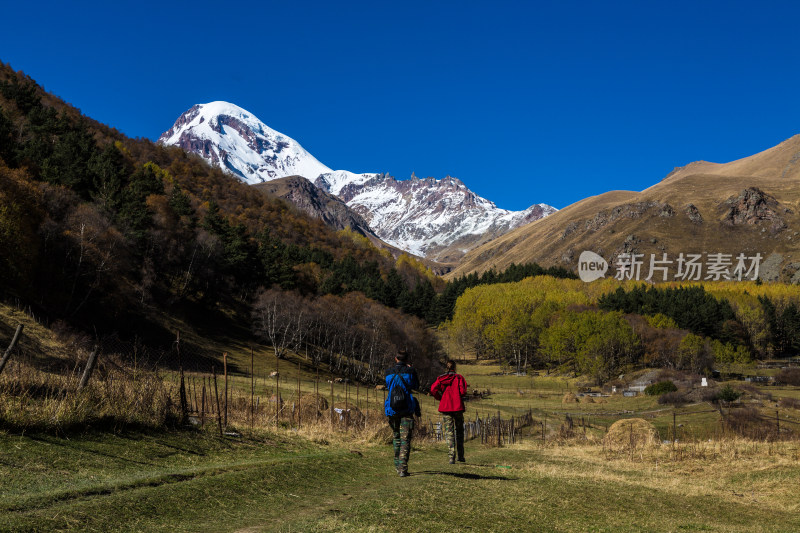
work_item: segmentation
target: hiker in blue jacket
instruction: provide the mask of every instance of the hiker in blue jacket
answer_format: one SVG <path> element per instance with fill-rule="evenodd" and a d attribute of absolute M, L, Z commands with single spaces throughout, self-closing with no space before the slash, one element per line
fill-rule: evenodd
<path fill-rule="evenodd" d="M 408 476 L 408 462 L 411 446 L 411 437 L 414 426 L 414 416 L 421 416 L 419 404 L 412 394 L 412 390 L 418 390 L 419 382 L 417 372 L 408 362 L 408 353 L 404 350 L 399 350 L 395 357 L 395 365 L 386 370 L 385 381 L 388 392 L 385 404 L 385 413 L 393 432 L 394 461 L 397 472 L 402 477 Z"/>

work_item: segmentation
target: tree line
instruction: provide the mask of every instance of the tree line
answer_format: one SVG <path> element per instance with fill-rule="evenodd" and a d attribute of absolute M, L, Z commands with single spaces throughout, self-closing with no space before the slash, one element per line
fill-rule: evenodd
<path fill-rule="evenodd" d="M 422 319 L 407 316 L 399 310 L 388 308 L 356 291 L 339 296 L 329 294 L 317 297 L 305 296 L 296 291 L 282 291 L 275 288 L 260 291 L 253 308 L 253 328 L 256 335 L 274 347 L 276 356 L 283 358 L 290 351 L 306 357 L 317 369 L 323 362 L 333 372 L 366 382 L 376 382 L 382 379 L 382 372 L 392 364 L 394 354 L 401 348 L 408 352 L 423 381 L 430 382 L 443 369 L 439 361 L 442 355 L 441 347 L 433 332 Z"/>
<path fill-rule="evenodd" d="M 513 283 L 481 286 L 468 289 L 457 301 L 452 319 L 441 325 L 453 347 L 475 353 L 479 357 L 498 358 L 521 372 L 531 367 L 589 375 L 601 383 L 630 369 L 643 366 L 665 367 L 707 373 L 714 369 L 749 364 L 756 358 L 796 354 L 800 338 L 800 317 L 798 311 L 800 292 L 797 287 L 723 283 L 687 286 L 648 287 L 630 282 L 621 285 L 613 280 L 588 283 L 544 276 Z"/>

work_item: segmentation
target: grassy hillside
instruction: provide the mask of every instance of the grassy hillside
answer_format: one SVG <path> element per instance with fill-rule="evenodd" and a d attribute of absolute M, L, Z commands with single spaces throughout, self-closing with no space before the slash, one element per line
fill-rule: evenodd
<path fill-rule="evenodd" d="M 763 278 L 789 280 L 798 269 L 796 263 L 800 255 L 800 202 L 800 134 L 769 150 L 741 160 L 723 164 L 699 162 L 677 169 L 660 182 L 641 192 L 613 191 L 582 200 L 546 218 L 513 231 L 469 252 L 449 277 L 492 268 L 501 270 L 513 263 L 536 262 L 545 266 L 562 266 L 575 269 L 579 254 L 585 250 L 593 251 L 610 260 L 623 251 L 650 254 L 668 253 L 673 259 L 679 253 L 761 253 L 765 258 L 774 253 L 781 255 L 774 258 L 779 265 L 764 273 Z M 732 205 L 725 202 L 730 198 L 736 199 L 747 188 L 757 188 L 778 201 L 768 207 L 772 214 L 753 212 L 733 223 L 726 221 Z M 689 203 L 697 210 L 689 217 Z"/>

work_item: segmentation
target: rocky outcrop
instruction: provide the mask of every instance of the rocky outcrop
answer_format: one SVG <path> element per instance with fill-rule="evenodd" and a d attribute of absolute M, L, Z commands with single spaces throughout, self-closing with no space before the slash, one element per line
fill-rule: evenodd
<path fill-rule="evenodd" d="M 702 215 L 698 209 L 694 204 L 690 203 L 685 206 L 684 212 L 691 222 L 698 225 L 703 225 L 703 219 Z"/>
<path fill-rule="evenodd" d="M 768 227 L 771 233 L 777 233 L 786 228 L 786 224 L 779 214 L 780 208 L 779 204 L 775 198 L 755 187 L 749 187 L 741 192 L 738 196 L 733 196 L 727 199 L 721 206 L 726 211 L 721 223 L 730 226 L 751 225 Z"/>
<path fill-rule="evenodd" d="M 320 189 L 306 179 L 300 176 L 292 176 L 254 185 L 254 187 L 262 191 L 286 200 L 308 215 L 321 220 L 330 227 L 337 230 L 348 228 L 362 235 L 370 237 L 376 237 L 363 217 L 351 209 L 340 199 Z"/>
<path fill-rule="evenodd" d="M 650 211 L 654 211 L 655 215 L 661 217 L 670 217 L 674 216 L 675 212 L 672 206 L 667 203 L 663 203 L 652 201 L 646 201 L 619 205 L 611 209 L 605 209 L 599 212 L 591 219 L 585 221 L 585 228 L 590 231 L 596 231 L 609 224 L 621 218 L 635 219 L 640 218 Z"/>

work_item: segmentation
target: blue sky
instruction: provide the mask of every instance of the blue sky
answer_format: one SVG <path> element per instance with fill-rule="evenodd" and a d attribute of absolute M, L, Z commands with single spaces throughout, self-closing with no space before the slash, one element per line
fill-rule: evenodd
<path fill-rule="evenodd" d="M 157 138 L 182 112 L 197 103 L 226 99 L 252 112 L 271 127 L 294 138 L 328 167 L 363 172 L 388 172 L 398 178 L 453 175 L 503 208 L 519 209 L 541 201 L 560 208 L 591 195 L 614 189 L 641 190 L 660 180 L 675 167 L 700 159 L 725 162 L 754 154 L 800 132 L 800 47 L 797 36 L 800 8 L 798 2 L 674 1 L 599 2 L 595 1 L 511 2 L 374 2 L 88 2 L 16 3 L 3 6 L 0 59 L 33 77 L 46 88 L 93 117 L 133 137 Z"/>

